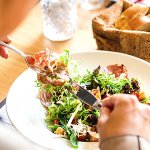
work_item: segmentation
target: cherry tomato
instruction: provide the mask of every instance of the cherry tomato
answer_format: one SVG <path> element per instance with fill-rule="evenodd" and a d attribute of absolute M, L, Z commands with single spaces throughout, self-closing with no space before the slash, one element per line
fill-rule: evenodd
<path fill-rule="evenodd" d="M 59 120 L 57 119 L 56 119 L 53 121 L 55 122 L 53 123 L 58 125 L 59 124 Z"/>

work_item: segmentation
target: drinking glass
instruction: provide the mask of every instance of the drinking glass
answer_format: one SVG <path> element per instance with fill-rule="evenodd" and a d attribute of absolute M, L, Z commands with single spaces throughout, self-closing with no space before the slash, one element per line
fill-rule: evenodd
<path fill-rule="evenodd" d="M 46 37 L 50 40 L 55 41 L 62 41 L 67 40 L 73 37 L 75 33 L 77 24 L 77 5 L 76 0 L 41 0 L 41 5 L 43 17 L 43 30 L 45 37 Z"/>

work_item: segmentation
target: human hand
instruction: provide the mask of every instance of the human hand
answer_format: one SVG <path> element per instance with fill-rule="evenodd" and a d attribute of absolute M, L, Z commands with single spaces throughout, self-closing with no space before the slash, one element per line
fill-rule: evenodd
<path fill-rule="evenodd" d="M 101 141 L 102 141 L 107 138 L 122 135 L 138 135 L 143 137 L 149 140 L 150 142 L 150 116 L 149 118 L 150 112 L 150 106 L 140 103 L 136 97 L 137 96 L 132 95 L 122 94 L 116 94 L 118 95 L 114 95 L 103 100 L 103 106 L 100 111 L 101 111 L 101 115 L 98 122 L 98 128 L 100 135 L 100 137 Z"/>
<path fill-rule="evenodd" d="M 4 47 L 0 45 L 0 56 L 6 59 L 8 58 L 8 53 L 5 47 Z M 5 40 L 1 40 L 8 44 L 11 42 L 10 37 L 8 37 L 8 36 L 3 39 Z"/>

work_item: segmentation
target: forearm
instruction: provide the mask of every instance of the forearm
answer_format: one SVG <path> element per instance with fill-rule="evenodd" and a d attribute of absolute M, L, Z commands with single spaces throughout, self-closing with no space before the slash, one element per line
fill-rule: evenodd
<path fill-rule="evenodd" d="M 101 150 L 150 150 L 150 144 L 148 140 L 147 142 L 147 140 L 143 138 L 138 136 L 127 135 L 125 136 L 119 136 L 106 139 L 105 140 L 101 142 L 100 147 Z"/>
<path fill-rule="evenodd" d="M 14 30 L 24 18 L 28 13 L 31 9 L 39 0 L 0 0 L 0 39 L 4 37 L 2 36 L 5 36 Z"/>

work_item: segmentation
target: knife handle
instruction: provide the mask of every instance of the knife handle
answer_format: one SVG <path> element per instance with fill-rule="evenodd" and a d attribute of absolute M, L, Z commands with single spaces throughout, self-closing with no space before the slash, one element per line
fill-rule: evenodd
<path fill-rule="evenodd" d="M 93 105 L 94 108 L 98 110 L 100 110 L 100 109 L 102 106 L 102 104 L 100 100 L 97 100 Z"/>

